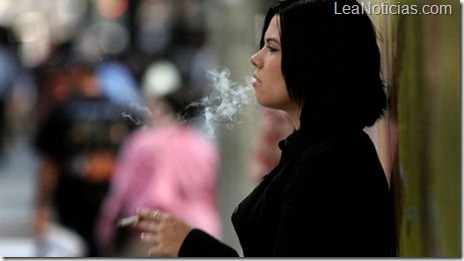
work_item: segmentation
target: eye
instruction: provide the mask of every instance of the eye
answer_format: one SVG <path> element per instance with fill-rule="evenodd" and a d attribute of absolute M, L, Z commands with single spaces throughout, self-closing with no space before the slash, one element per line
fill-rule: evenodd
<path fill-rule="evenodd" d="M 271 53 L 279 51 L 278 50 L 278 49 L 270 45 L 267 45 L 266 47 Z"/>

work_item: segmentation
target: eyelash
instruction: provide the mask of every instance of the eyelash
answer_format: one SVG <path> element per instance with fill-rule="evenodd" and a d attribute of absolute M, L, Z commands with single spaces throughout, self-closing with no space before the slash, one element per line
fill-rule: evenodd
<path fill-rule="evenodd" d="M 278 49 L 271 46 L 266 46 L 268 50 L 272 53 L 273 52 L 277 52 L 278 50 Z"/>

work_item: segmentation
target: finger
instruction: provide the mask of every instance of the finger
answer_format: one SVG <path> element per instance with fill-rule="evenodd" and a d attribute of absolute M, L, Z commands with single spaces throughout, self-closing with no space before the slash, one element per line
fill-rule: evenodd
<path fill-rule="evenodd" d="M 141 207 L 138 207 L 136 213 L 137 215 L 142 218 L 150 218 L 157 209 Z"/>
<path fill-rule="evenodd" d="M 157 233 L 157 226 L 153 220 L 143 220 L 136 224 L 136 227 L 143 231 L 154 233 Z"/>
<path fill-rule="evenodd" d="M 157 248 L 157 246 L 155 246 L 151 248 L 148 250 L 148 256 L 150 257 L 154 257 L 158 256 L 157 251 L 158 253 Z"/>
<path fill-rule="evenodd" d="M 141 233 L 141 241 L 145 243 L 148 243 L 157 244 L 158 240 L 157 241 L 157 237 L 155 233 Z"/>
<path fill-rule="evenodd" d="M 164 214 L 161 213 L 163 212 L 158 209 L 143 208 L 139 208 L 137 211 L 137 215 L 142 219 L 149 219 L 158 220 L 158 216 L 159 217 Z"/>
<path fill-rule="evenodd" d="M 157 257 L 164 257 L 167 255 L 163 255 L 162 252 L 162 251 L 159 245 L 157 244 L 155 245 L 148 250 L 148 256 Z"/>

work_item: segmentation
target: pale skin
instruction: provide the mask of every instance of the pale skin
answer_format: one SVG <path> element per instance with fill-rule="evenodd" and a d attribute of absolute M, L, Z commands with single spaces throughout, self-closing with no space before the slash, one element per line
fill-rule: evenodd
<path fill-rule="evenodd" d="M 265 107 L 281 110 L 288 113 L 294 124 L 295 129 L 299 129 L 300 125 L 299 119 L 301 111 L 301 106 L 290 99 L 282 72 L 281 67 L 281 49 L 279 27 L 279 20 L 278 16 L 274 16 L 267 29 L 264 37 L 265 45 L 256 53 L 251 58 L 251 63 L 255 66 L 253 87 L 255 88 L 255 93 L 258 103 Z M 177 257 L 182 243 L 189 233 L 193 228 L 181 220 L 163 211 L 152 209 L 141 208 L 137 212 L 139 220 L 135 225 L 142 230 L 141 238 L 142 242 L 153 244 L 148 253 L 149 256 L 168 257 Z"/>
<path fill-rule="evenodd" d="M 264 46 L 256 53 L 251 58 L 251 63 L 255 66 L 253 87 L 255 88 L 255 93 L 258 103 L 265 107 L 285 111 L 290 117 L 294 125 L 295 129 L 299 129 L 300 123 L 299 119 L 301 111 L 301 106 L 296 102 L 290 99 L 282 72 L 281 65 L 282 54 L 281 50 L 280 31 L 280 20 L 278 16 L 274 16 L 271 20 L 264 37 Z"/>
<path fill-rule="evenodd" d="M 137 213 L 139 220 L 136 226 L 143 231 L 141 234 L 141 241 L 143 242 L 152 244 L 152 247 L 149 249 L 148 256 L 167 257 L 177 257 L 182 243 L 192 228 L 184 222 L 163 211 L 144 208 L 139 208 Z"/>

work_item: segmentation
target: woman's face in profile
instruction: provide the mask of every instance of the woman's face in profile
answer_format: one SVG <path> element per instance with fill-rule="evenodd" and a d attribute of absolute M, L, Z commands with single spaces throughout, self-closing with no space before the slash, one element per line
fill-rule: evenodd
<path fill-rule="evenodd" d="M 279 18 L 276 14 L 272 19 L 265 33 L 264 40 L 264 46 L 256 53 L 251 58 L 251 63 L 255 66 L 253 86 L 255 90 L 255 94 L 258 102 L 263 106 L 270 108 L 288 111 L 294 106 L 294 102 L 289 97 L 288 93 L 281 69 L 281 59 L 282 57 L 279 24 Z"/>

